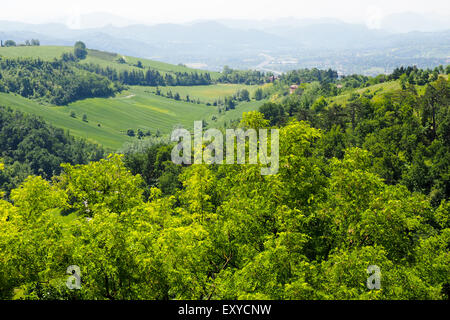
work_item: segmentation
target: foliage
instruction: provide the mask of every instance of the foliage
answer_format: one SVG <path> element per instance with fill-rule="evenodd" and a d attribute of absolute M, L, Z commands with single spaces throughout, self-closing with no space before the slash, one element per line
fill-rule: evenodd
<path fill-rule="evenodd" d="M 104 77 L 85 71 L 75 68 L 67 62 L 62 60 L 49 62 L 38 59 L 24 58 L 13 59 L 0 57 L 0 92 L 12 92 L 17 93 L 26 98 L 40 98 L 57 105 L 63 105 L 76 100 L 92 97 L 107 97 L 112 95 L 119 90 L 119 87 Z"/>
<path fill-rule="evenodd" d="M 191 165 L 177 166 L 170 161 L 172 145 L 162 140 L 153 140 L 143 149 L 144 141 L 128 149 L 125 156 L 111 155 L 105 159 L 87 164 L 63 165 L 51 182 L 35 176 L 29 177 L 11 192 L 11 202 L 0 200 L 0 299 L 22 298 L 29 299 L 361 299 L 367 300 L 414 299 L 448 299 L 450 282 L 449 177 L 449 81 L 441 77 L 420 88 L 410 86 L 385 94 L 366 92 L 351 95 L 345 104 L 330 101 L 331 90 L 326 89 L 334 74 L 314 72 L 298 75 L 320 77 L 282 101 L 264 105 L 260 111 L 245 112 L 238 126 L 245 129 L 279 128 L 279 172 L 275 175 L 262 176 L 258 164 Z M 81 289 L 73 290 L 65 287 L 69 265 L 79 265 L 81 273 Z M 371 291 L 366 285 L 370 265 L 379 266 L 381 273 L 381 288 Z M 19 125 L 5 126 L 7 132 L 1 140 L 13 145 Z M 4 171 L 9 170 L 10 163 L 5 161 Z"/>
<path fill-rule="evenodd" d="M 82 60 L 85 59 L 88 53 L 86 47 L 86 46 L 83 42 L 79 41 L 77 41 L 74 46 L 74 56 L 78 59 Z"/>
<path fill-rule="evenodd" d="M 262 84 L 268 82 L 270 76 L 262 72 L 254 70 L 249 70 L 245 71 L 235 70 L 232 69 L 227 66 L 225 66 L 222 73 L 217 81 L 221 83 L 236 83 L 234 84 L 244 83 L 248 85 L 257 84 Z"/>
<path fill-rule="evenodd" d="M 83 140 L 75 139 L 61 129 L 57 129 L 47 124 L 37 117 L 23 114 L 19 112 L 15 112 L 10 109 L 0 108 L 0 155 L 6 165 L 5 170 L 0 172 L 0 187 L 4 190 L 9 192 L 12 189 L 18 187 L 21 182 L 29 175 L 40 175 L 48 179 L 61 173 L 60 163 L 84 164 L 92 160 L 99 160 L 103 155 L 104 151 L 99 147 Z"/>
<path fill-rule="evenodd" d="M 184 72 L 162 73 L 159 71 L 152 68 L 148 68 L 145 70 L 127 70 L 127 69 L 118 71 L 117 69 L 108 66 L 105 68 L 97 64 L 90 63 L 86 64 L 78 64 L 77 67 L 85 70 L 105 77 L 112 81 L 117 81 L 125 85 L 157 86 L 188 86 L 207 85 L 212 84 L 210 73 L 189 72 Z M 141 62 L 141 67 L 137 67 L 140 69 L 144 68 Z"/>

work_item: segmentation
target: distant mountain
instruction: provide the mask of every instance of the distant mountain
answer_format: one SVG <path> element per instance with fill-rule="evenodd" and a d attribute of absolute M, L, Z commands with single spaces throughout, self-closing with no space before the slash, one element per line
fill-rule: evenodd
<path fill-rule="evenodd" d="M 149 43 L 182 43 L 213 44 L 221 44 L 233 46 L 236 45 L 251 45 L 264 46 L 268 43 L 279 44 L 286 44 L 286 40 L 275 35 L 261 31 L 255 30 L 246 30 L 231 28 L 219 23 L 212 21 L 205 21 L 192 24 L 160 24 L 152 26 L 138 25 L 127 26 L 122 28 L 109 26 L 99 29 L 100 31 L 116 37 L 127 38 L 132 37 L 137 40 Z"/>
<path fill-rule="evenodd" d="M 269 32 L 275 28 L 286 27 L 290 28 L 301 27 L 318 24 L 331 23 L 335 23 L 342 22 L 341 20 L 333 18 L 326 18 L 304 19 L 297 18 L 291 17 L 286 18 L 270 19 L 256 20 L 234 19 L 222 19 L 217 21 L 226 26 L 231 28 L 242 29 L 251 29 L 260 30 L 264 31 Z"/>
<path fill-rule="evenodd" d="M 405 13 L 400 13 L 392 14 L 387 16 L 382 19 L 380 24 L 382 29 L 395 33 L 405 33 L 414 31 L 429 32 L 441 31 L 450 29 L 450 16 L 444 16 L 433 14 L 422 14 L 416 13 L 409 12 Z"/>
<path fill-rule="evenodd" d="M 322 48 L 331 49 L 339 49 L 358 48 L 370 46 L 375 41 L 377 41 L 389 35 L 386 31 L 372 30 L 363 25 L 346 23 L 337 21 L 338 22 L 328 22 L 313 24 L 308 24 L 301 26 L 280 25 L 271 29 L 271 33 L 280 36 L 284 36 L 293 41 L 309 48 L 322 49 Z"/>
<path fill-rule="evenodd" d="M 381 22 L 382 29 L 370 29 L 362 24 L 352 24 L 333 19 L 297 19 L 293 18 L 257 21 L 239 20 L 200 21 L 184 24 L 162 24 L 152 25 L 136 24 L 124 26 L 105 25 L 97 28 L 70 29 L 63 24 L 44 24 L 40 25 L 0 21 L 0 39 L 12 39 L 22 43 L 25 39 L 38 38 L 43 45 L 71 45 L 78 40 L 83 40 L 89 48 L 122 53 L 128 55 L 159 60 L 175 64 L 179 63 L 201 65 L 210 70 L 221 70 L 225 64 L 233 68 L 260 68 L 264 70 L 286 71 L 294 68 L 307 67 L 335 68 L 342 73 L 355 73 L 376 74 L 380 72 L 389 72 L 400 64 L 415 64 L 423 68 L 450 62 L 450 31 L 397 33 L 391 32 L 398 25 L 404 25 L 404 30 L 413 28 L 413 16 L 407 14 L 388 17 Z M 446 24 L 435 23 L 431 28 L 437 28 Z M 99 26 L 107 21 L 107 17 L 99 20 Z"/>
<path fill-rule="evenodd" d="M 381 19 L 379 29 L 391 33 L 404 33 L 416 31 L 421 32 L 431 32 L 442 31 L 450 29 L 450 15 L 446 15 L 406 12 L 392 14 L 385 16 Z M 270 33 L 279 33 L 279 30 L 294 29 L 322 25 L 332 25 L 349 24 L 335 18 L 298 18 L 288 17 L 269 20 L 270 19 L 258 20 L 230 19 L 217 20 L 221 23 L 231 28 L 246 29 L 254 29 L 264 31 Z M 364 23 L 361 20 L 360 27 Z"/>
<path fill-rule="evenodd" d="M 95 13 L 84 14 L 80 15 L 78 21 L 74 20 L 80 24 L 77 27 L 81 29 L 86 29 L 99 28 L 110 25 L 122 27 L 125 26 L 138 23 L 138 21 L 126 18 L 108 13 L 102 12 L 93 12 Z"/>

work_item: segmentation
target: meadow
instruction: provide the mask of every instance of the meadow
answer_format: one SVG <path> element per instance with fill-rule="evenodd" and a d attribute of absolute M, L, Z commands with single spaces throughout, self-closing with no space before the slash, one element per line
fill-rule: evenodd
<path fill-rule="evenodd" d="M 199 99 L 203 103 L 212 103 L 219 98 L 223 99 L 224 97 L 233 95 L 239 90 L 246 89 L 250 92 L 250 97 L 253 97 L 254 93 L 258 87 L 257 85 L 233 84 L 213 84 L 215 85 L 193 86 L 187 87 L 175 86 L 159 87 L 160 91 L 165 94 L 170 91 L 174 94 L 179 92 L 181 99 L 185 99 L 188 94 L 191 100 L 195 100 Z M 152 90 L 156 93 L 156 88 Z"/>
<path fill-rule="evenodd" d="M 92 142 L 100 144 L 107 148 L 116 150 L 126 142 L 136 139 L 125 135 L 128 129 L 150 131 L 153 135 L 158 129 L 162 134 L 171 132 L 174 125 L 180 124 L 186 127 L 193 125 L 193 121 L 211 117 L 215 111 L 214 107 L 177 101 L 154 95 L 144 92 L 145 87 L 133 87 L 112 98 L 97 98 L 81 100 L 65 106 L 55 106 L 42 104 L 16 95 L 0 93 L 0 104 L 18 110 L 40 116 L 53 125 L 69 130 L 72 135 L 84 138 Z M 75 112 L 76 118 L 70 117 L 71 111 Z M 87 117 L 87 122 L 81 120 L 85 113 Z"/>
<path fill-rule="evenodd" d="M 216 107 L 205 105 L 225 96 L 231 96 L 239 90 L 246 88 L 252 96 L 257 87 L 240 84 L 216 84 L 207 86 L 193 86 L 159 87 L 164 94 L 170 91 L 179 93 L 184 100 L 188 94 L 192 100 L 200 99 L 201 104 L 173 100 L 155 94 L 156 87 L 133 86 L 111 98 L 93 98 L 76 101 L 65 106 L 55 106 L 41 101 L 27 99 L 13 93 L 0 93 L 0 105 L 24 112 L 40 116 L 52 125 L 68 130 L 72 135 L 84 138 L 91 142 L 99 144 L 110 150 L 118 150 L 126 143 L 136 139 L 127 135 L 127 130 L 131 129 L 137 132 L 138 128 L 144 132 L 168 134 L 176 124 L 189 128 L 195 120 L 205 120 L 209 121 L 215 116 L 222 124 L 227 120 L 239 118 L 243 111 L 256 110 L 261 103 L 243 103 L 238 105 L 236 109 L 220 115 Z M 78 63 L 91 63 L 99 65 L 104 68 L 109 67 L 118 70 L 143 70 L 135 66 L 140 60 L 143 68 L 154 68 L 163 74 L 178 72 L 207 72 L 177 65 L 94 50 L 88 50 L 87 58 Z M 0 56 L 15 58 L 38 58 L 49 61 L 60 58 L 63 53 L 73 53 L 73 47 L 51 46 L 22 46 L 20 47 L 0 47 Z M 210 71 L 211 79 L 219 78 L 220 73 Z M 120 56 L 124 59 L 125 63 L 118 63 Z M 85 114 L 87 121 L 82 120 Z M 70 116 L 73 112 L 75 117 Z"/>
<path fill-rule="evenodd" d="M 134 137 L 129 137 L 126 133 L 128 129 L 149 131 L 154 134 L 158 131 L 162 134 L 169 134 L 175 125 L 181 125 L 186 128 L 192 127 L 194 121 L 205 119 L 210 123 L 214 115 L 219 119 L 216 125 L 221 124 L 225 121 L 239 118 L 243 111 L 256 110 L 262 102 L 247 102 L 239 104 L 235 110 L 231 110 L 220 116 L 215 106 L 177 101 L 149 93 L 152 87 L 133 86 L 113 98 L 94 98 L 77 101 L 66 106 L 55 106 L 24 98 L 18 95 L 9 93 L 0 93 L 0 105 L 24 112 L 40 116 L 52 125 L 68 130 L 72 135 L 84 138 L 91 142 L 99 144 L 111 150 L 120 149 L 124 143 L 133 141 Z M 83 115 L 87 115 L 87 122 L 82 120 Z M 75 118 L 71 117 L 71 112 L 75 113 Z M 193 87 L 183 87 L 187 90 Z"/>

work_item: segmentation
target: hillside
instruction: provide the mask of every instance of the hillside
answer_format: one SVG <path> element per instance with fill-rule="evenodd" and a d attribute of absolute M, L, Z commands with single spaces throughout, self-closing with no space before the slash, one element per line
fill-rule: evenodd
<path fill-rule="evenodd" d="M 133 57 L 101 51 L 88 49 L 88 53 L 87 58 L 79 62 L 86 64 L 92 63 L 97 64 L 103 67 L 110 67 L 119 70 L 140 70 L 140 68 L 135 67 L 138 61 L 141 61 L 143 68 L 152 68 L 163 73 L 186 72 L 205 72 L 207 71 L 189 68 L 179 65 L 175 65 L 147 59 Z M 49 61 L 61 58 L 63 53 L 73 53 L 73 47 L 65 46 L 20 46 L 18 47 L 0 47 L 0 56 L 15 58 L 38 58 Z M 214 80 L 221 75 L 217 72 L 209 72 Z M 116 61 L 120 57 L 124 58 L 127 64 L 122 64 Z"/>
<path fill-rule="evenodd" d="M 56 101 L 73 101 L 63 106 L 58 106 L 48 103 L 54 101 L 53 92 L 42 94 L 35 99 L 36 94 L 29 93 L 31 99 L 24 98 L 23 89 L 19 88 L 12 92 L 6 93 L 0 93 L 0 105 L 28 113 L 40 116 L 54 126 L 68 130 L 73 135 L 101 145 L 111 150 L 117 150 L 125 143 L 137 138 L 126 135 L 128 130 L 149 132 L 153 135 L 157 134 L 169 134 L 175 125 L 190 127 L 195 120 L 209 120 L 214 116 L 219 117 L 218 108 L 211 105 L 215 101 L 233 95 L 239 90 L 247 89 L 252 97 L 257 85 L 233 84 L 214 84 L 199 86 L 168 86 L 160 87 L 161 93 L 165 94 L 169 91 L 180 94 L 180 100 L 171 99 L 155 94 L 158 87 L 138 86 L 123 86 L 124 90 L 109 97 L 98 97 L 85 99 L 57 100 Z M 200 72 L 206 72 L 177 65 L 173 65 L 145 59 L 140 59 L 111 53 L 88 49 L 87 58 L 68 65 L 71 69 L 77 71 L 76 64 L 88 66 L 96 65 L 107 70 L 126 71 L 130 74 L 150 68 L 164 75 L 188 74 Z M 64 54 L 69 54 L 73 52 L 73 47 L 44 46 L 0 47 L 0 57 L 16 59 L 37 58 L 50 62 L 60 58 Z M 260 104 L 251 105 L 247 103 L 241 111 L 235 112 L 226 119 L 239 118 L 241 112 L 249 109 L 256 110 Z M 23 60 L 21 68 L 28 73 L 30 62 Z M 220 73 L 210 72 L 211 80 L 219 79 Z M 21 86 L 21 77 L 15 77 L 16 86 Z M 12 65 L 9 72 L 13 74 L 16 67 Z M 188 95 L 193 102 L 185 101 Z M 241 110 L 239 103 L 235 110 Z M 89 71 L 81 70 L 81 72 L 89 74 Z M 142 65 L 137 68 L 138 60 Z M 46 76 L 39 70 L 41 77 Z M 123 59 L 122 63 L 118 62 L 119 58 Z M 58 90 L 61 95 L 65 91 Z M 59 81 L 65 81 L 59 76 Z M 30 75 L 30 82 L 34 80 Z M 122 87 L 114 82 L 115 86 Z"/>
<path fill-rule="evenodd" d="M 74 138 L 59 128 L 55 128 L 34 115 L 27 114 L 20 112 L 14 111 L 8 108 L 0 107 L 0 159 L 8 165 L 5 171 L 0 170 L 0 189 L 7 192 L 19 186 L 28 175 L 39 175 L 45 178 L 49 179 L 53 176 L 60 173 L 62 163 L 85 164 L 91 161 L 97 161 L 105 156 L 104 150 L 96 145 L 88 143 L 82 140 Z"/>
<path fill-rule="evenodd" d="M 215 111 L 211 107 L 178 101 L 157 96 L 146 92 L 150 88 L 140 87 L 133 87 L 113 98 L 93 98 L 75 102 L 65 106 L 44 105 L 13 94 L 0 93 L 0 105 L 40 116 L 55 126 L 69 130 L 72 135 L 84 138 L 92 142 L 98 143 L 109 149 L 115 150 L 119 148 L 126 142 L 132 141 L 133 138 L 126 135 L 127 129 L 151 131 L 154 135 L 157 129 L 164 133 L 169 133 L 175 124 L 181 124 L 185 126 L 192 126 L 195 120 L 209 118 Z M 83 113 L 87 115 L 88 122 L 82 121 Z M 75 111 L 76 119 L 70 116 L 71 111 Z"/>
<path fill-rule="evenodd" d="M 371 93 L 375 95 L 382 95 L 388 93 L 393 92 L 400 89 L 400 81 L 390 81 L 388 82 L 373 85 L 363 88 L 359 88 L 355 90 L 352 90 L 334 97 L 331 97 L 327 100 L 331 103 L 335 103 L 340 104 L 344 106 L 347 104 L 349 99 L 351 98 L 352 94 L 356 94 Z"/>
<path fill-rule="evenodd" d="M 450 265 L 448 244 L 450 240 L 449 210 L 450 182 L 450 82 L 442 76 L 417 90 L 413 87 L 395 89 L 396 80 L 374 88 L 390 93 L 383 100 L 374 102 L 363 95 L 352 99 L 353 109 L 331 106 L 322 96 L 330 88 L 326 82 L 309 84 L 302 95 L 308 95 L 317 86 L 316 97 L 326 103 L 305 110 L 302 100 L 294 109 L 291 103 L 267 104 L 257 112 L 245 115 L 240 124 L 247 127 L 254 125 L 279 129 L 279 158 L 274 159 L 271 148 L 271 166 L 277 161 L 277 172 L 268 176 L 260 175 L 263 164 L 226 164 L 178 165 L 170 161 L 173 145 L 161 143 L 145 150 L 116 155 L 85 165 L 63 165 L 63 172 L 49 182 L 38 176 L 30 177 L 19 187 L 11 191 L 11 203 L 0 199 L 0 299 L 155 300 L 245 300 L 448 300 Z M 76 266 L 83 280 L 77 291 L 67 284 L 67 265 Z M 373 291 L 367 273 L 371 267 L 382 271 L 381 286 Z M 132 88 L 138 102 L 140 88 Z M 131 99 L 135 97 L 122 96 L 113 99 Z M 10 165 L 0 163 L 0 171 Z"/>

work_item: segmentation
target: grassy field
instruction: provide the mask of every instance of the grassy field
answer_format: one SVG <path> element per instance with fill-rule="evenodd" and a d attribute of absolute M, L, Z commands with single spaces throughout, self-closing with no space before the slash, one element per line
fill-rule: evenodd
<path fill-rule="evenodd" d="M 68 130 L 74 136 L 85 138 L 89 141 L 100 144 L 109 149 L 116 150 L 122 147 L 124 143 L 129 142 L 137 138 L 132 138 L 126 135 L 128 129 L 149 131 L 154 134 L 158 130 L 163 134 L 170 133 L 175 125 L 180 124 L 187 129 L 192 128 L 194 121 L 205 119 L 212 126 L 221 126 L 227 121 L 238 119 L 245 112 L 258 109 L 264 101 L 252 101 L 239 104 L 235 109 L 219 115 L 216 107 L 177 101 L 148 93 L 155 88 L 149 87 L 134 86 L 113 98 L 95 98 L 82 100 L 72 103 L 67 106 L 55 106 L 36 102 L 11 93 L 0 93 L 0 106 L 4 106 L 27 113 L 38 115 L 53 125 Z M 88 122 L 81 121 L 84 114 L 86 114 Z M 69 116 L 72 111 L 76 113 L 76 118 Z M 216 115 L 217 121 L 210 121 Z"/>
<path fill-rule="evenodd" d="M 60 58 L 63 53 L 73 52 L 73 48 L 69 47 L 59 46 L 24 46 L 20 47 L 0 47 L 0 56 L 12 58 L 17 58 L 21 57 L 28 58 L 36 58 L 38 57 L 43 60 L 50 61 L 56 58 Z"/>
<path fill-rule="evenodd" d="M 166 87 L 160 87 L 161 91 L 166 92 L 171 89 L 172 93 L 178 92 L 184 100 L 188 94 L 192 100 L 200 99 L 202 104 L 191 103 L 170 99 L 153 94 L 157 89 L 153 87 L 134 86 L 112 98 L 96 98 L 77 101 L 66 106 L 55 106 L 33 100 L 26 99 L 13 93 L 0 93 L 0 105 L 24 112 L 40 116 L 52 125 L 68 130 L 72 135 L 84 138 L 91 142 L 98 143 L 111 150 L 118 150 L 126 143 L 136 138 L 129 137 L 126 133 L 128 129 L 150 131 L 153 135 L 158 129 L 161 134 L 170 133 L 175 125 L 180 124 L 187 129 L 191 128 L 196 120 L 205 120 L 212 126 L 221 126 L 226 122 L 240 118 L 243 112 L 257 110 L 263 102 L 248 102 L 239 104 L 235 109 L 219 115 L 218 110 L 215 106 L 207 106 L 206 103 L 212 103 L 217 99 L 232 95 L 241 89 L 246 88 L 252 96 L 258 86 L 253 86 L 230 84 L 217 84 L 208 86 Z M 89 50 L 88 57 L 81 63 L 94 63 L 105 67 L 109 66 L 118 70 L 125 69 L 139 69 L 133 66 L 138 60 L 142 62 L 143 66 L 156 69 L 163 73 L 168 72 L 191 72 L 197 70 L 144 59 L 122 56 L 127 63 L 122 65 L 116 61 L 121 55 L 93 50 Z M 38 57 L 45 60 L 52 60 L 60 57 L 65 52 L 72 52 L 72 47 L 48 46 L 38 47 L 0 47 L 0 55 L 8 57 Z M 212 78 L 218 77 L 220 73 L 211 73 Z M 82 121 L 83 115 L 87 116 L 87 122 Z M 70 116 L 71 112 L 75 112 L 76 118 Z M 213 121 L 213 116 L 218 119 Z"/>
<path fill-rule="evenodd" d="M 239 104 L 236 109 L 228 111 L 224 114 L 219 115 L 216 107 L 173 100 L 147 93 L 153 88 L 135 86 L 113 98 L 96 98 L 83 100 L 72 103 L 67 106 L 54 106 L 40 103 L 27 99 L 15 94 L 0 93 L 0 106 L 10 107 L 15 110 L 40 116 L 45 120 L 55 126 L 68 130 L 72 135 L 84 138 L 91 142 L 98 143 L 111 150 L 116 150 L 122 147 L 124 143 L 129 142 L 137 138 L 131 138 L 125 134 L 128 129 L 149 131 L 154 134 L 158 130 L 163 134 L 170 133 L 174 126 L 179 124 L 188 129 L 192 128 L 194 121 L 205 119 L 212 126 L 221 126 L 226 122 L 240 118 L 243 112 L 257 110 L 264 101 L 252 101 Z M 82 115 L 86 114 L 88 122 L 82 121 Z M 70 116 L 71 111 L 75 112 L 76 118 Z M 216 115 L 217 121 L 210 120 Z"/>
<path fill-rule="evenodd" d="M 154 68 L 162 73 L 185 72 L 199 72 L 203 73 L 208 71 L 189 68 L 182 66 L 169 64 L 162 62 L 120 55 L 120 54 L 104 52 L 95 50 L 88 50 L 88 57 L 80 62 L 97 64 L 103 67 L 107 67 L 108 66 L 117 70 L 143 70 L 133 66 L 140 60 L 144 68 Z M 60 58 L 63 53 L 68 53 L 73 52 L 73 47 L 55 46 L 23 46 L 21 47 L 0 47 L 0 56 L 15 58 L 20 57 L 29 57 L 34 58 L 38 57 L 44 60 L 52 60 L 56 58 Z M 210 72 L 212 80 L 217 78 L 221 75 L 216 72 Z M 121 64 L 116 61 L 121 57 L 123 57 L 127 64 Z"/>
<path fill-rule="evenodd" d="M 109 149 L 115 150 L 120 148 L 125 143 L 137 138 L 132 138 L 126 135 L 127 129 L 140 129 L 144 131 L 150 130 L 153 134 L 158 130 L 162 133 L 169 133 L 177 123 L 187 128 L 192 127 L 195 120 L 209 119 L 217 112 L 215 107 L 190 103 L 181 102 L 146 93 L 147 87 L 133 87 L 114 98 L 97 98 L 81 100 L 66 106 L 58 106 L 44 105 L 17 95 L 0 93 L 0 105 L 40 116 L 56 127 L 67 129 L 72 135 L 84 138 L 92 142 L 98 143 Z M 88 122 L 81 121 L 83 114 L 87 114 Z M 71 111 L 75 111 L 76 119 L 70 116 Z"/>
<path fill-rule="evenodd" d="M 351 96 L 351 94 L 356 93 L 361 94 L 365 92 L 370 91 L 371 94 L 376 93 L 376 95 L 383 94 L 395 91 L 401 89 L 399 81 L 391 81 L 387 82 L 374 85 L 364 88 L 353 90 L 351 92 L 342 94 L 338 96 L 326 99 L 331 103 L 335 103 L 340 104 L 344 106 L 347 104 L 348 100 Z"/>
<path fill-rule="evenodd" d="M 173 93 L 179 93 L 182 99 L 185 99 L 188 94 L 191 100 L 192 99 L 196 100 L 199 99 L 203 102 L 207 103 L 208 102 L 213 103 L 216 99 L 221 98 L 223 99 L 226 96 L 231 96 L 237 92 L 237 91 L 246 88 L 249 92 L 251 98 L 258 87 L 257 85 L 233 84 L 214 84 L 216 85 L 201 86 L 197 86 L 183 87 L 177 86 L 159 87 L 162 93 L 166 94 L 169 90 Z M 152 91 L 156 91 L 156 87 L 155 89 Z"/>

